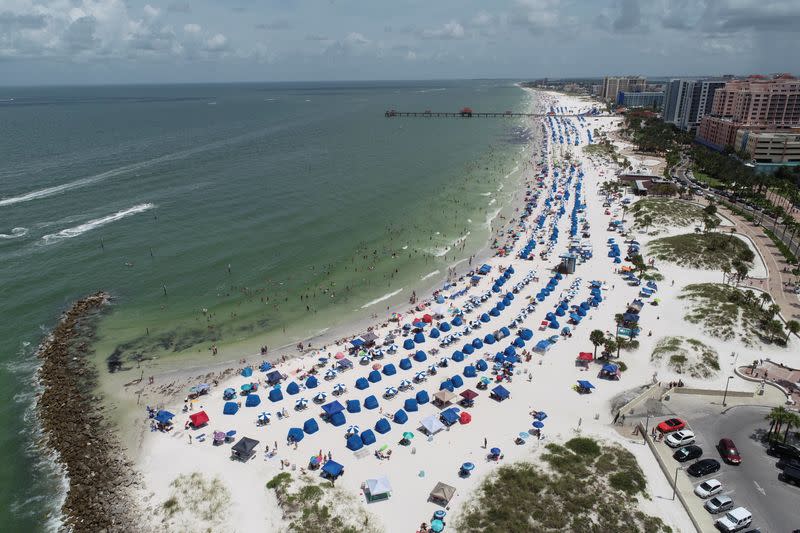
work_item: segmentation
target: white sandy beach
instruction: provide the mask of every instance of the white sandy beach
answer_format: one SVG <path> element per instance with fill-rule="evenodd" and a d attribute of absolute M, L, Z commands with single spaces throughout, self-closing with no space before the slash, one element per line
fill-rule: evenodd
<path fill-rule="evenodd" d="M 172 432 L 151 432 L 145 423 L 137 463 L 149 492 L 148 503 L 154 510 L 172 495 L 171 483 L 178 475 L 196 472 L 219 478 L 230 493 L 230 504 L 220 515 L 214 529 L 232 532 L 281 530 L 282 518 L 274 496 L 264 485 L 282 470 L 281 461 L 288 461 L 293 474 L 308 466 L 309 458 L 321 451 L 343 465 L 346 471 L 335 486 L 351 494 L 371 516 L 370 523 L 387 532 L 413 532 L 441 506 L 427 501 L 429 492 L 439 480 L 458 489 L 448 508 L 447 522 L 453 519 L 483 478 L 502 464 L 517 460 L 535 461 L 548 441 L 560 442 L 580 434 L 623 445 L 634 454 L 647 477 L 650 500 L 641 499 L 641 510 L 662 519 L 676 531 L 694 531 L 680 503 L 656 497 L 672 493 L 657 463 L 640 439 L 623 437 L 612 424 L 610 401 L 622 392 L 653 381 L 683 380 L 689 387 L 722 388 L 735 365 L 770 356 L 775 361 L 790 362 L 797 347 L 793 340 L 787 348 L 757 346 L 750 348 L 709 337 L 702 329 L 683 320 L 685 302 L 676 297 L 688 283 L 721 282 L 721 272 L 684 269 L 676 265 L 656 264 L 664 278 L 658 285 L 659 306 L 644 305 L 639 349 L 621 354 L 627 368 L 619 381 L 601 380 L 594 362 L 585 370 L 575 364 L 577 353 L 594 351 L 588 338 L 591 330 L 614 331 L 614 314 L 623 312 L 640 290 L 625 283 L 615 271 L 617 267 L 607 255 L 607 239 L 614 235 L 622 247 L 623 238 L 607 231 L 608 221 L 621 215 L 620 203 L 612 206 L 612 215 L 605 215 L 599 184 L 614 177 L 617 170 L 598 156 L 586 156 L 587 130 L 610 131 L 620 126 L 620 118 L 585 118 L 585 125 L 572 118 L 581 144 L 569 148 L 574 166 L 583 172 L 581 197 L 591 236 L 583 241 L 594 250 L 591 259 L 578 264 L 575 275 L 567 275 L 541 303 L 534 298 L 550 279 L 559 256 L 567 251 L 578 170 L 567 185 L 564 180 L 566 145 L 552 144 L 550 128 L 544 136 L 537 121 L 530 126 L 549 147 L 549 164 L 558 164 L 559 178 L 551 170 L 538 186 L 540 147 L 528 146 L 531 163 L 523 168 L 525 186 L 532 192 L 542 191 L 530 217 L 519 227 L 519 213 L 515 214 L 514 231 L 520 233 L 510 254 L 485 261 L 492 269 L 473 287 L 468 277 L 446 290 L 446 320 L 451 320 L 451 310 L 463 308 L 469 297 L 491 294 L 477 309 L 463 315 L 467 323 L 487 312 L 529 274 L 538 278 L 521 287 L 510 304 L 499 315 L 445 348 L 425 330 L 425 341 L 408 350 L 402 346 L 407 337 L 397 337 L 398 352 L 365 365 L 350 355 L 354 367 L 327 381 L 322 376 L 345 346 L 329 346 L 315 354 L 278 364 L 278 370 L 289 377 L 282 383 L 284 400 L 271 403 L 258 355 L 246 357 L 255 370 L 251 378 L 236 375 L 219 383 L 193 403 L 192 412 L 203 410 L 211 417 L 208 425 L 199 429 L 184 429 L 189 413 L 183 413 L 183 394 L 161 407 L 176 414 Z M 559 333 L 569 317 L 559 317 L 560 328 L 540 330 L 540 322 L 576 284 L 570 305 L 589 300 L 592 279 L 602 284 L 602 299 L 573 330 L 572 337 L 562 337 L 545 353 L 532 353 L 531 361 L 516 363 L 512 382 L 502 382 L 512 395 L 502 403 L 489 398 L 489 391 L 476 389 L 477 378 L 464 378 L 463 368 L 486 358 L 490 369 L 477 375 L 491 377 L 495 353 L 506 348 L 522 328 L 533 330 L 533 339 L 516 352 L 531 351 L 538 341 Z M 391 423 L 391 430 L 356 455 L 346 447 L 345 430 L 351 425 L 370 430 L 382 416 L 392 414 L 419 391 L 438 392 L 440 381 L 454 375 L 463 376 L 465 384 L 455 390 L 457 394 L 469 388 L 480 393 L 469 413 L 473 421 L 454 425 L 428 439 L 419 429 L 421 420 L 442 410 L 431 404 L 420 405 L 405 424 Z M 666 335 L 692 336 L 717 349 L 722 369 L 707 380 L 694 380 L 649 362 L 653 346 Z M 449 361 L 447 367 L 391 399 L 383 399 L 384 391 L 462 349 L 465 343 L 509 325 L 533 301 L 536 307 L 508 337 L 476 350 L 462 362 Z M 322 391 L 343 404 L 375 394 L 381 407 L 345 414 L 347 422 L 337 428 L 319 418 L 322 410 L 311 398 Z M 236 430 L 236 439 L 245 436 L 259 440 L 255 457 L 246 463 L 230 460 L 230 444 L 212 446 L 213 431 Z M 223 415 L 223 389 L 259 381 L 260 406 L 244 407 L 245 397 L 237 415 Z M 355 389 L 356 380 L 369 374 L 374 363 L 398 365 L 400 358 L 412 357 L 417 350 L 424 350 L 429 358 L 423 364 L 412 360 L 411 370 L 400 370 L 363 390 Z M 367 504 L 360 486 L 368 479 L 387 476 L 393 489 L 388 500 Z M 589 101 L 553 93 L 540 93 L 540 106 L 561 106 L 580 113 L 592 107 Z M 556 218 L 551 214 L 537 236 L 535 220 L 550 209 L 544 205 L 555 179 L 557 192 L 570 191 L 569 200 L 553 202 L 553 212 L 563 205 L 566 213 Z M 513 443 L 519 433 L 531 430 L 531 410 L 546 411 L 542 441 L 531 435 L 523 445 Z M 293 447 L 287 445 L 287 431 L 315 417 L 320 429 Z M 284 391 L 291 381 L 303 385 L 301 377 L 316 365 L 319 371 L 319 386 L 292 396 Z M 546 260 L 538 254 L 548 246 L 552 221 L 556 219 L 559 236 Z M 508 266 L 515 271 L 499 293 L 490 291 L 493 283 Z M 596 388 L 591 394 L 580 395 L 572 388 L 577 380 L 590 380 Z M 519 253 L 535 234 L 540 241 L 527 261 L 519 257 Z M 500 447 L 504 457 L 500 462 L 486 460 L 485 438 L 489 448 Z M 468 461 L 477 465 L 470 477 L 459 477 L 459 465 Z M 373 329 L 380 343 L 399 323 Z M 764 277 L 767 273 L 763 261 L 757 257 L 751 276 Z M 377 459 L 372 452 L 386 444 L 392 459 Z M 434 310 L 430 308 L 401 317 L 400 325 Z M 755 385 L 735 379 L 731 389 L 752 390 Z M 260 412 L 273 413 L 269 425 L 256 424 Z M 293 409 L 297 398 L 307 398 L 309 406 L 301 412 Z M 415 433 L 410 446 L 398 445 L 405 431 Z M 660 163 L 649 157 L 631 163 L 648 167 Z M 348 391 L 334 397 L 333 386 L 344 383 Z M 278 442 L 277 454 L 266 458 L 264 450 Z M 649 235 L 635 235 L 645 251 Z M 290 416 L 279 420 L 275 413 L 284 407 Z M 321 356 L 332 357 L 324 368 L 317 365 Z M 191 518 L 185 517 L 184 530 L 191 530 Z M 451 333 L 465 329 L 453 326 Z"/>

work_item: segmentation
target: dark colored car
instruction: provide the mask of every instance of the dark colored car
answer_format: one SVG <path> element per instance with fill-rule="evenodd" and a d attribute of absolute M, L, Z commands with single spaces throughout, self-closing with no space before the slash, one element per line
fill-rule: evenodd
<path fill-rule="evenodd" d="M 718 450 L 723 460 L 730 464 L 736 465 L 741 464 L 742 459 L 740 453 L 731 439 L 723 438 L 718 442 Z"/>
<path fill-rule="evenodd" d="M 687 468 L 687 472 L 694 477 L 701 477 L 718 471 L 721 466 L 720 462 L 714 459 L 706 458 L 694 463 Z"/>
<path fill-rule="evenodd" d="M 678 418 L 672 418 L 667 420 L 663 421 L 656 426 L 658 430 L 663 433 L 667 433 L 681 430 L 686 427 L 686 422 Z"/>
<path fill-rule="evenodd" d="M 794 484 L 800 486 L 800 469 L 791 467 L 787 467 L 778 476 L 781 481 L 788 483 Z"/>
<path fill-rule="evenodd" d="M 778 442 L 771 442 L 768 451 L 769 454 L 777 457 L 786 458 L 792 458 L 800 460 L 800 449 L 796 446 Z"/>
<path fill-rule="evenodd" d="M 777 468 L 782 469 L 789 468 L 793 468 L 800 469 L 800 460 L 794 458 L 788 457 L 782 457 L 776 464 Z"/>
<path fill-rule="evenodd" d="M 702 449 L 698 446 L 694 445 L 689 445 L 679 448 L 673 455 L 674 459 L 680 462 L 685 462 L 690 460 L 699 458 L 703 453 Z"/>

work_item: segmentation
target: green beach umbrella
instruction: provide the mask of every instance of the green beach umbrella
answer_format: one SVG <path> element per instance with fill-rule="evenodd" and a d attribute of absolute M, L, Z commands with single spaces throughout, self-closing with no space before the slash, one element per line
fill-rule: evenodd
<path fill-rule="evenodd" d="M 411 432 L 404 432 L 403 434 L 403 438 L 406 439 L 410 440 L 414 438 L 414 434 Z"/>

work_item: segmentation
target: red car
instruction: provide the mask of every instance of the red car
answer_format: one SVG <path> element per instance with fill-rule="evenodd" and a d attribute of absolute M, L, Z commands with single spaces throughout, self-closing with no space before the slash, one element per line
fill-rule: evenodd
<path fill-rule="evenodd" d="M 664 421 L 658 424 L 657 428 L 660 432 L 664 433 L 668 433 L 681 430 L 685 428 L 687 424 L 682 420 L 677 418 L 673 418 Z"/>
<path fill-rule="evenodd" d="M 718 450 L 723 460 L 727 463 L 737 465 L 741 463 L 742 459 L 738 450 L 732 440 L 727 438 L 724 438 L 719 441 Z"/>

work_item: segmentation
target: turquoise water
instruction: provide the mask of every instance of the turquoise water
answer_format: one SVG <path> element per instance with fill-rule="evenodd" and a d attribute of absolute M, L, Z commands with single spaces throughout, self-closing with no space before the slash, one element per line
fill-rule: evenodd
<path fill-rule="evenodd" d="M 101 323 L 97 355 L 102 371 L 134 369 L 136 359 L 168 357 L 187 361 L 216 343 L 222 351 L 238 342 L 283 346 L 406 299 L 425 276 L 475 252 L 487 242 L 488 222 L 508 199 L 511 187 L 497 191 L 517 163 L 521 142 L 520 123 L 504 120 L 385 119 L 384 110 L 457 110 L 466 104 L 477 110 L 519 109 L 527 96 L 510 82 L 467 81 L 459 82 L 297 84 L 0 89 L 0 290 L 3 306 L 0 384 L 3 458 L 0 468 L 0 520 L 8 530 L 42 530 L 57 483 L 31 448 L 33 349 L 64 307 L 87 292 L 103 289 L 115 296 L 113 312 Z"/>

